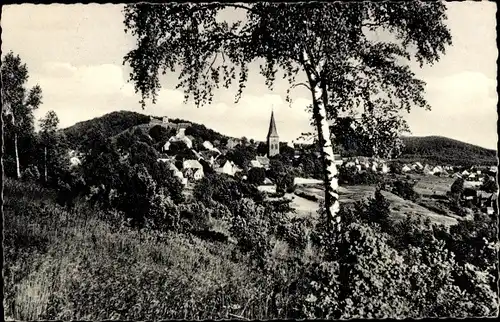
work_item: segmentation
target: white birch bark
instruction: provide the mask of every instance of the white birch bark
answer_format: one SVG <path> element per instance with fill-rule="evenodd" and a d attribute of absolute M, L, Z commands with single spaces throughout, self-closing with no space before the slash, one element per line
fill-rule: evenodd
<path fill-rule="evenodd" d="M 14 147 L 15 151 L 16 169 L 16 173 L 17 179 L 20 179 L 21 177 L 20 165 L 19 160 L 18 148 L 18 144 L 17 133 L 14 133 Z"/>
<path fill-rule="evenodd" d="M 325 96 L 321 84 L 316 75 L 321 75 L 324 63 L 324 60 L 319 62 L 315 69 L 315 74 L 310 74 L 311 87 L 313 98 L 313 118 L 315 122 L 318 133 L 318 137 L 321 144 L 321 152 L 324 169 L 325 199 L 325 207 L 329 223 L 334 230 L 340 233 L 341 225 L 341 219 L 338 213 L 340 208 L 338 190 L 338 180 L 337 176 L 338 172 L 334 160 L 334 156 L 330 130 L 327 120 L 326 108 L 324 98 Z M 304 51 L 304 59 L 306 64 L 310 64 L 308 55 Z"/>
<path fill-rule="evenodd" d="M 44 182 L 47 183 L 47 147 L 45 147 L 44 150 Z"/>

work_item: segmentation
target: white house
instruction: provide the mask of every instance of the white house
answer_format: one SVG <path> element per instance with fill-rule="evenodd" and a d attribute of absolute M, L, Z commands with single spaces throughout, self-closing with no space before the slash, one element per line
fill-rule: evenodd
<path fill-rule="evenodd" d="M 204 176 L 204 174 L 203 169 L 198 169 L 194 172 L 193 176 L 194 180 L 201 180 Z"/>
<path fill-rule="evenodd" d="M 384 174 L 389 172 L 389 167 L 386 165 L 388 164 L 382 163 L 380 169 L 381 172 L 384 173 Z"/>
<path fill-rule="evenodd" d="M 264 166 L 257 160 L 251 160 L 250 162 L 250 166 L 253 168 L 261 168 Z"/>
<path fill-rule="evenodd" d="M 432 170 L 432 171 L 434 174 L 437 173 L 442 173 L 443 171 L 442 167 L 440 166 L 435 166 Z"/>
<path fill-rule="evenodd" d="M 260 185 L 257 187 L 259 191 L 271 193 L 276 193 L 276 186 L 270 179 L 266 178 L 265 179 L 262 185 Z"/>
<path fill-rule="evenodd" d="M 413 164 L 417 167 L 416 168 L 420 170 L 424 168 L 422 164 L 419 162 L 415 162 L 415 164 Z"/>
<path fill-rule="evenodd" d="M 268 169 L 270 165 L 270 159 L 266 156 L 256 156 L 256 160 L 266 169 Z"/>
<path fill-rule="evenodd" d="M 356 165 L 357 164 L 353 161 L 349 161 L 344 164 L 346 168 L 347 167 L 355 167 Z"/>
<path fill-rule="evenodd" d="M 407 172 L 411 171 L 411 169 L 408 165 L 404 165 L 401 170 L 403 172 Z"/>
<path fill-rule="evenodd" d="M 242 171 L 242 170 L 237 167 L 234 163 L 234 162 L 227 160 L 221 168 L 216 169 L 216 172 L 227 174 L 231 176 L 234 176 L 237 172 Z"/>
<path fill-rule="evenodd" d="M 193 144 L 191 139 L 190 138 L 185 136 L 185 128 L 180 128 L 179 127 L 178 132 L 175 136 L 173 136 L 167 141 L 163 147 L 163 151 L 168 151 L 170 146 L 172 142 L 184 142 L 189 149 L 191 149 Z"/>
<path fill-rule="evenodd" d="M 465 169 L 462 173 L 462 176 L 467 176 L 471 174 L 466 170 Z"/>
<path fill-rule="evenodd" d="M 204 141 L 203 144 L 204 147 L 208 150 L 212 150 L 214 147 L 212 143 L 208 141 Z"/>
<path fill-rule="evenodd" d="M 426 164 L 423 169 L 424 174 L 429 175 L 433 175 L 434 173 L 433 169 L 427 164 Z"/>
<path fill-rule="evenodd" d="M 203 170 L 203 167 L 199 161 L 195 160 L 184 160 L 183 163 L 183 169 L 199 169 Z"/>
<path fill-rule="evenodd" d="M 178 169 L 177 168 L 173 163 L 169 163 L 169 170 L 173 172 L 173 176 L 179 179 L 183 185 L 186 185 L 187 183 L 187 178 L 185 178 L 182 172 Z"/>

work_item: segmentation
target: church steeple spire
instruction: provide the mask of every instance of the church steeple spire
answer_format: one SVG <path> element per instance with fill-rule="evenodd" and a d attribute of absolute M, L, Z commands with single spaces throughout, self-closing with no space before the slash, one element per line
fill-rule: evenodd
<path fill-rule="evenodd" d="M 268 134 L 267 136 L 268 150 L 268 156 L 271 157 L 275 155 L 279 154 L 279 138 L 278 134 L 274 117 L 274 111 L 272 111 L 271 116 Z"/>
<path fill-rule="evenodd" d="M 271 137 L 278 137 L 278 135 L 275 122 L 274 115 L 274 111 L 272 111 L 271 116 L 269 129 L 268 134 L 268 138 Z"/>

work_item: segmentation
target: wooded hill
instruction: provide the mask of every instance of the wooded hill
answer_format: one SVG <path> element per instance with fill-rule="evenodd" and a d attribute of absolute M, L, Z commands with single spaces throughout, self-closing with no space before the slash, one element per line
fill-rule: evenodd
<path fill-rule="evenodd" d="M 456 165 L 497 165 L 496 151 L 471 144 L 448 138 L 439 136 L 426 136 L 424 137 L 402 137 L 405 146 L 399 159 L 406 162 L 416 161 L 434 163 Z"/>
<path fill-rule="evenodd" d="M 403 137 L 404 146 L 402 154 L 398 159 L 405 162 L 412 162 L 416 161 L 440 164 L 465 165 L 497 165 L 496 151 L 444 137 L 436 136 L 427 136 L 425 137 Z M 81 148 L 89 145 L 94 140 L 98 138 L 110 138 L 148 124 L 150 120 L 149 116 L 135 112 L 125 111 L 117 111 L 86 121 L 80 122 L 62 130 L 66 135 L 71 146 L 75 148 Z M 225 143 L 229 137 L 207 128 L 203 125 L 190 122 L 193 125 L 186 130 L 186 135 L 191 135 L 200 140 L 205 140 L 212 141 L 218 140 Z M 172 123 L 186 122 L 188 121 L 177 119 L 171 119 Z"/>

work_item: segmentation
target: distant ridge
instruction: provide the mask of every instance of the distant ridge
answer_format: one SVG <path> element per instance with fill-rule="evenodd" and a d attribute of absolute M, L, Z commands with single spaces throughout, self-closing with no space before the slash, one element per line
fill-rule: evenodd
<path fill-rule="evenodd" d="M 406 136 L 401 138 L 405 146 L 399 159 L 407 161 L 425 161 L 431 163 L 435 163 L 455 165 L 497 165 L 497 153 L 496 151 L 442 136 Z"/>

